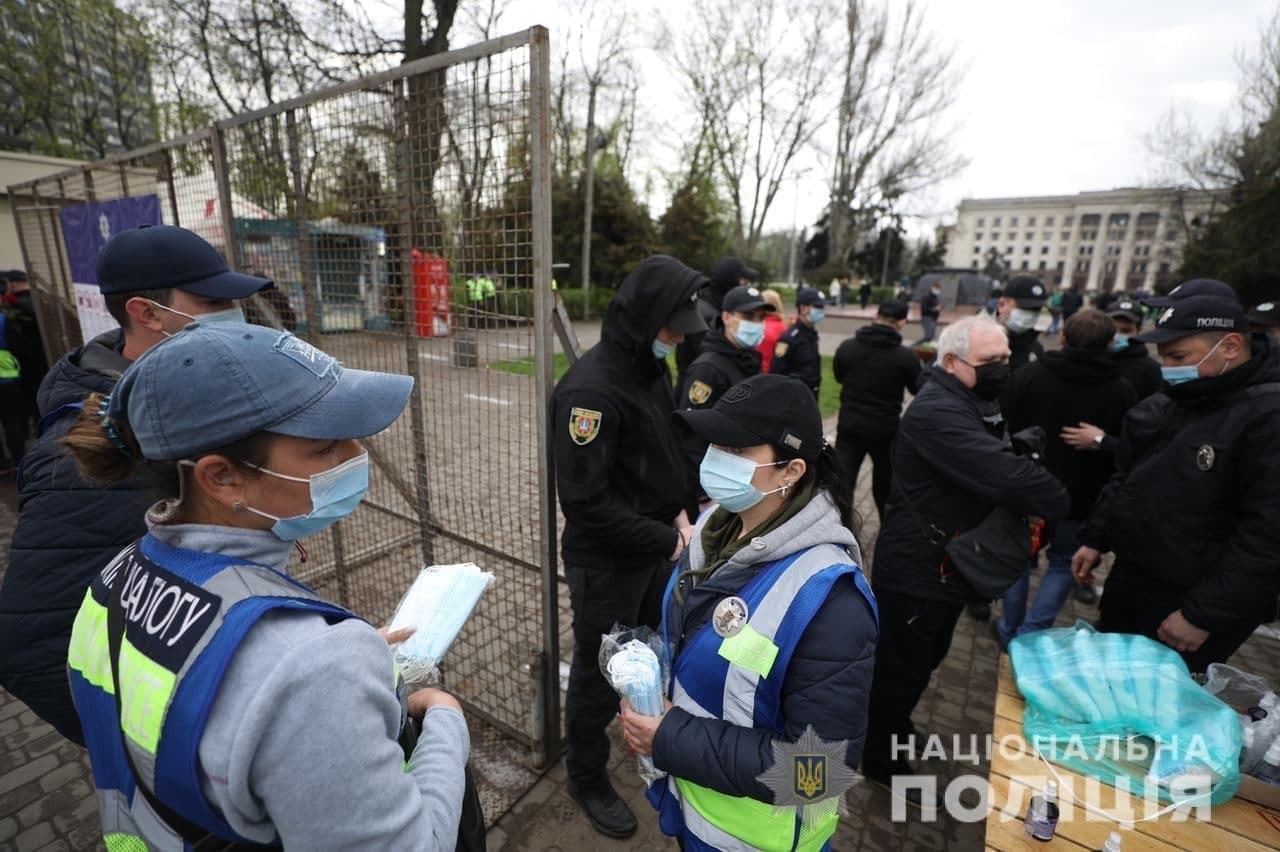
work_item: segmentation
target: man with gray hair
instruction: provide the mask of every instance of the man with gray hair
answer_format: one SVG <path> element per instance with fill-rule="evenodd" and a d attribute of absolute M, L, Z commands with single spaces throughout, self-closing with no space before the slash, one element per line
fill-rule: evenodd
<path fill-rule="evenodd" d="M 1010 349 L 1004 329 L 984 314 L 954 322 L 942 332 L 930 377 L 903 416 L 893 459 L 894 477 L 884 521 L 876 546 L 872 578 L 881 622 L 862 771 L 868 778 L 889 786 L 891 776 L 911 774 L 912 768 L 892 748 L 895 742 L 905 747 L 914 730 L 910 717 L 935 668 L 946 657 L 957 620 L 966 603 L 982 601 L 949 562 L 944 549 L 947 539 L 973 528 L 998 507 L 1055 520 L 1067 514 L 1070 498 L 1061 483 L 1031 459 L 1014 453 L 997 400 L 1008 384 Z"/>

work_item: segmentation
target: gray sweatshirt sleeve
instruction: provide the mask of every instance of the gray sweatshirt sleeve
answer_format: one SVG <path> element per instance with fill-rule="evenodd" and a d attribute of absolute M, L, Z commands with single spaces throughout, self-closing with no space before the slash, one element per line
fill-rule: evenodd
<path fill-rule="evenodd" d="M 211 713 L 199 750 L 205 794 L 233 828 L 249 839 L 265 843 L 277 836 L 286 849 L 380 849 L 453 850 L 456 844 L 469 744 L 468 729 L 460 712 L 437 707 L 426 715 L 423 733 L 407 767 L 397 741 L 401 709 L 392 687 L 392 660 L 385 642 L 370 625 L 352 619 L 331 626 L 316 614 L 269 614 L 249 632 L 232 662 Z"/>

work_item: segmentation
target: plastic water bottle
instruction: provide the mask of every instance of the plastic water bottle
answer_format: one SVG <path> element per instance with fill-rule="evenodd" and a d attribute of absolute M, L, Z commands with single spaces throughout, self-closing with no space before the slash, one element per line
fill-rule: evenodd
<path fill-rule="evenodd" d="M 1258 779 L 1270 784 L 1280 784 L 1280 737 L 1272 742 L 1266 752 L 1261 766 L 1255 775 Z"/>
<path fill-rule="evenodd" d="M 1102 848 L 1102 852 L 1121 852 L 1122 846 L 1122 838 L 1120 833 L 1112 831 L 1109 835 L 1107 840 Z"/>
<path fill-rule="evenodd" d="M 1033 838 L 1040 841 L 1048 841 L 1053 838 L 1059 818 L 1059 807 L 1057 803 L 1058 788 L 1056 781 L 1048 781 L 1042 795 L 1033 796 L 1030 802 L 1028 813 L 1025 820 L 1025 830 Z"/>

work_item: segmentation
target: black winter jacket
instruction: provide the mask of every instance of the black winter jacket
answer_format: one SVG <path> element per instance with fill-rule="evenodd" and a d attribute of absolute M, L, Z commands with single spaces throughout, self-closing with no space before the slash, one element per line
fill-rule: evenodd
<path fill-rule="evenodd" d="M 1016 374 L 1020 369 L 1044 356 L 1045 351 L 1039 339 L 1039 332 L 1034 330 L 1016 333 L 1009 332 L 1008 337 L 1011 354 L 1010 359 L 1011 370 Z"/>
<path fill-rule="evenodd" d="M 930 290 L 921 298 L 920 305 L 921 316 L 937 319 L 940 315 L 941 310 L 940 297 L 931 290 Z"/>
<path fill-rule="evenodd" d="M 793 377 L 803 382 L 817 396 L 820 388 L 822 363 L 819 345 L 819 334 L 816 329 L 797 319 L 776 343 L 770 372 Z"/>
<path fill-rule="evenodd" d="M 839 345 L 833 360 L 834 379 L 841 385 L 838 431 L 861 435 L 882 436 L 895 434 L 901 416 L 904 392 L 916 393 L 923 369 L 916 354 L 903 345 L 900 333 L 888 325 L 876 323 L 862 328 Z"/>
<path fill-rule="evenodd" d="M 925 538 L 924 528 L 932 524 L 953 535 L 974 528 L 997 506 L 1054 520 L 1067 516 L 1070 499 L 1063 485 L 1035 461 L 1013 453 L 998 403 L 983 401 L 951 375 L 936 366 L 930 370 L 930 378 L 904 414 L 894 452 L 894 480 L 883 525 L 877 541 L 873 570 L 873 587 L 925 599 L 964 602 L 975 600 L 971 587 L 944 563 L 944 547 Z M 914 513 L 904 499 L 904 490 L 914 503 Z"/>
<path fill-rule="evenodd" d="M 762 357 L 758 349 L 737 347 L 726 338 L 723 327 L 716 327 L 704 337 L 701 352 L 688 369 L 675 395 L 675 407 L 679 410 L 711 408 L 722 394 L 735 384 L 761 372 Z M 695 492 L 700 496 L 701 490 L 697 483 L 697 472 L 707 448 L 707 442 L 701 439 L 681 421 L 676 426 L 688 468 L 692 471 Z"/>
<path fill-rule="evenodd" d="M 678 304 L 690 301 L 705 277 L 668 256 L 649 257 L 625 279 L 606 311 L 601 341 L 571 367 L 553 391 L 553 428 L 558 496 L 566 521 L 561 545 L 565 562 L 588 562 L 619 570 L 649 567 L 675 550 L 677 534 L 671 522 L 692 502 L 691 479 L 674 432 L 670 374 L 665 361 L 654 358 L 651 348 L 654 337 Z"/>
<path fill-rule="evenodd" d="M 1147 344 L 1130 339 L 1126 346 L 1111 355 L 1121 375 L 1129 381 L 1137 395 L 1137 399 L 1141 400 L 1159 391 L 1162 387 L 1163 381 L 1159 363 L 1149 355 Z"/>
<path fill-rule="evenodd" d="M 1125 414 L 1138 400 L 1130 383 L 1116 372 L 1111 353 L 1067 349 L 1049 352 L 1014 375 L 1002 405 L 1011 432 L 1016 433 L 1031 426 L 1041 426 L 1047 438 L 1042 460 L 1046 469 L 1064 484 L 1071 496 L 1071 520 L 1084 520 L 1115 468 L 1111 455 L 1105 452 L 1074 450 L 1059 438 L 1062 427 L 1086 422 L 1097 426 L 1109 434 L 1118 434 Z"/>
<path fill-rule="evenodd" d="M 1180 597 L 1182 613 L 1191 623 L 1212 633 L 1261 623 L 1274 617 L 1276 600 L 1280 593 L 1280 353 L 1262 338 L 1255 338 L 1253 360 L 1223 375 L 1169 387 L 1135 406 L 1125 420 L 1118 471 L 1103 493 L 1080 539 L 1091 547 L 1116 553 L 1116 565 L 1166 597 Z"/>
<path fill-rule="evenodd" d="M 115 486 L 94 486 L 81 479 L 71 456 L 57 443 L 77 420 L 74 410 L 55 420 L 23 458 L 19 479 L 19 517 L 0 594 L 0 684 L 13 691 L 10 677 L 45 672 L 64 672 L 72 624 L 90 582 L 121 549 L 145 533 L 144 514 L 155 497 L 141 476 Z M 90 392 L 109 393 L 129 362 L 121 355 L 122 332 L 114 329 L 61 358 L 48 373 L 39 391 L 39 412 L 43 418 L 70 403 L 80 403 Z M 65 718 L 49 718 L 69 740 L 82 741 L 68 686 Z"/>

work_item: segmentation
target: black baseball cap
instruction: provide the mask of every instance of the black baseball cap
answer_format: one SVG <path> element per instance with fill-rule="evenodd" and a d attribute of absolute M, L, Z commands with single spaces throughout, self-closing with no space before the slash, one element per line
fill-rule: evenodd
<path fill-rule="evenodd" d="M 880 303 L 877 313 L 878 315 L 889 319 L 898 320 L 904 320 L 908 318 L 909 307 L 905 302 L 895 299 L 886 299 Z"/>
<path fill-rule="evenodd" d="M 821 292 L 814 288 L 805 288 L 797 294 L 796 302 L 798 306 L 808 305 L 820 307 L 825 307 L 825 299 Z"/>
<path fill-rule="evenodd" d="M 1112 304 L 1107 313 L 1113 318 L 1124 318 L 1139 324 L 1143 322 L 1143 313 L 1140 305 L 1132 300 L 1128 299 L 1122 299 Z"/>
<path fill-rule="evenodd" d="M 777 374 L 759 374 L 730 387 L 710 409 L 681 410 L 676 412 L 699 438 L 718 445 L 737 448 L 769 444 L 775 446 L 784 458 L 801 458 L 808 462 L 816 461 L 824 444 L 821 413 L 812 391 L 802 382 L 794 378 Z"/>
<path fill-rule="evenodd" d="M 1238 296 L 1232 287 L 1224 282 L 1212 279 L 1202 279 L 1193 279 L 1180 283 L 1163 296 L 1153 296 L 1144 300 L 1145 304 L 1154 307 L 1166 307 L 1186 298 L 1197 296 L 1211 296 L 1221 300 L 1238 301 Z"/>
<path fill-rule="evenodd" d="M 105 295 L 163 289 L 177 289 L 210 299 L 242 299 L 275 285 L 270 279 L 233 272 L 217 249 L 198 235 L 179 226 L 153 225 L 119 231 L 109 239 L 99 254 L 96 267 L 99 290 Z"/>
<path fill-rule="evenodd" d="M 1249 322 L 1254 325 L 1269 327 L 1280 325 L 1280 305 L 1275 302 L 1269 301 L 1258 304 L 1251 309 L 1247 316 Z"/>
<path fill-rule="evenodd" d="M 696 309 L 697 295 L 696 289 L 688 301 L 677 306 L 663 325 L 671 331 L 686 335 L 702 333 L 708 331 L 708 326 Z"/>
<path fill-rule="evenodd" d="M 1234 298 L 1226 299 L 1211 295 L 1195 295 L 1177 299 L 1159 313 L 1154 328 L 1140 335 L 1136 339 L 1141 342 L 1164 343 L 1192 335 L 1213 332 L 1236 332 L 1249 335 L 1248 320 L 1239 304 Z"/>
<path fill-rule="evenodd" d="M 753 286 L 746 286 L 738 285 L 726 293 L 722 302 L 722 310 L 734 313 L 750 313 L 758 309 L 764 309 L 768 312 L 775 312 L 776 309 L 762 298 L 760 290 Z"/>
<path fill-rule="evenodd" d="M 28 276 L 25 270 L 16 268 L 0 273 L 0 276 L 12 282 L 24 282 L 28 281 Z"/>
<path fill-rule="evenodd" d="M 713 283 L 727 284 L 735 287 L 742 278 L 753 281 L 758 280 L 759 275 L 758 271 L 745 265 L 743 261 L 735 257 L 726 256 L 718 260 L 713 267 L 709 277 Z"/>
<path fill-rule="evenodd" d="M 1039 279 L 1029 276 L 1016 276 L 1010 279 L 1001 296 L 1015 300 L 1018 309 L 1037 310 L 1043 307 L 1047 298 L 1046 289 Z"/>

